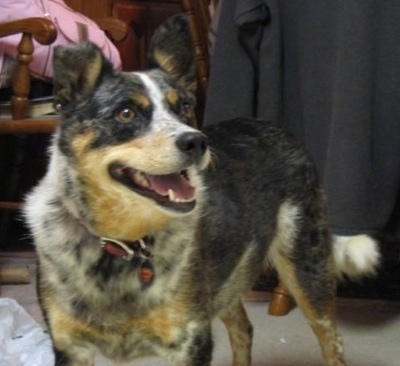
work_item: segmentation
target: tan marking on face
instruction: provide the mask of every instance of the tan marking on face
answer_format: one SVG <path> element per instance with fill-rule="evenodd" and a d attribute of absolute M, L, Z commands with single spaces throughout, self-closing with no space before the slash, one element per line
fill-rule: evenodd
<path fill-rule="evenodd" d="M 146 94 L 136 92 L 132 95 L 132 99 L 139 107 L 143 108 L 143 109 L 148 107 L 150 104 L 151 103 L 150 100 Z"/>
<path fill-rule="evenodd" d="M 165 97 L 168 104 L 172 106 L 174 106 L 178 103 L 179 99 L 179 93 L 175 90 L 168 90 L 166 93 Z"/>
<path fill-rule="evenodd" d="M 182 165 L 181 154 L 175 143 L 175 139 L 162 131 L 155 131 L 116 146 L 110 146 L 86 152 L 82 158 L 86 160 L 91 156 L 103 165 L 118 161 L 119 162 L 140 171 L 152 174 L 169 174 L 173 172 L 178 172 L 183 169 Z"/>
<path fill-rule="evenodd" d="M 79 160 L 89 146 L 92 142 L 94 138 L 94 135 L 92 131 L 88 131 L 87 133 L 76 135 L 78 136 L 74 137 L 71 144 L 77 160 Z"/>
<path fill-rule="evenodd" d="M 168 158 L 171 154 L 163 155 L 154 151 L 162 145 L 165 137 L 161 135 L 148 142 L 137 139 L 118 146 L 110 146 L 93 150 L 87 148 L 93 139 L 93 134 L 89 133 L 76 136 L 72 144 L 75 152 L 77 168 L 83 185 L 84 194 L 88 204 L 95 229 L 98 235 L 128 240 L 134 240 L 161 230 L 171 221 L 171 217 L 159 209 L 156 203 L 135 193 L 120 183 L 111 178 L 108 168 L 111 163 L 117 161 L 143 171 L 161 171 L 168 168 Z M 146 155 L 146 151 L 154 152 Z M 159 160 L 153 157 L 158 156 Z"/>

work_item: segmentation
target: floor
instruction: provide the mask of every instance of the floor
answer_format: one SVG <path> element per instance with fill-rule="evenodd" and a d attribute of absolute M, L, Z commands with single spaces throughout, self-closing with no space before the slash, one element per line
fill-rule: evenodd
<path fill-rule="evenodd" d="M 339 328 L 344 338 L 346 358 L 349 365 L 356 366 L 400 366 L 400 303 L 364 300 L 338 299 L 338 314 Z M 312 366 L 323 365 L 317 341 L 298 308 L 294 308 L 286 317 L 272 317 L 266 314 L 268 303 L 263 301 L 252 301 L 248 300 L 244 303 L 254 327 L 254 337 L 252 357 L 252 366 Z M 43 324 L 35 293 L 34 275 L 30 285 L 3 285 L 1 289 L 1 296 L 16 299 L 27 311 L 34 318 L 41 324 Z M 231 357 L 229 345 L 226 333 L 220 321 L 216 320 L 213 325 L 215 345 L 214 356 L 212 366 L 226 366 L 231 365 Z M 162 366 L 166 365 L 163 361 L 157 358 L 135 361 L 134 366 Z M 34 260 L 30 258 L 21 258 L 18 263 L 28 266 L 31 272 L 34 273 Z M 112 363 L 99 357 L 95 366 L 112 366 Z"/>

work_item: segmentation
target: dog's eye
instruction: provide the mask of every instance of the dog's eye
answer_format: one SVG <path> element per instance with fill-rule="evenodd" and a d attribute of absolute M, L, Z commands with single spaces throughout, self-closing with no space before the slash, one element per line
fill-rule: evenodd
<path fill-rule="evenodd" d="M 118 121 L 126 123 L 127 122 L 131 122 L 136 116 L 135 112 L 132 109 L 128 108 L 123 108 L 118 112 L 116 117 Z"/>

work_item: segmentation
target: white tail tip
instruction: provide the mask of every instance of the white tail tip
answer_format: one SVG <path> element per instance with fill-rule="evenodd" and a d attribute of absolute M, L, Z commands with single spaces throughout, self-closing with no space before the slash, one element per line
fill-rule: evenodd
<path fill-rule="evenodd" d="M 339 278 L 346 275 L 352 278 L 375 275 L 379 266 L 380 260 L 379 244 L 370 236 L 363 234 L 362 235 L 348 236 L 334 236 L 333 246 L 334 259 Z"/>

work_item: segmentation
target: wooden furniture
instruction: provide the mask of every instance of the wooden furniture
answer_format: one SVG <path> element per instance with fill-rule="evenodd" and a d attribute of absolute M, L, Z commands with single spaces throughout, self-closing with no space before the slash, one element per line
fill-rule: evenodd
<path fill-rule="evenodd" d="M 208 83 L 210 67 L 210 56 L 209 52 L 210 48 L 208 33 L 211 22 L 210 7 L 216 6 L 216 1 L 212 2 L 208 0 L 192 1 L 194 0 L 183 0 L 181 1 L 183 13 L 185 12 L 189 20 L 190 30 L 193 42 L 196 58 L 196 70 L 198 86 L 197 95 L 197 99 L 198 111 L 197 115 L 198 119 L 198 124 L 201 126 L 206 99 L 206 95 Z"/>
<path fill-rule="evenodd" d="M 205 103 L 209 76 L 210 68 L 210 62 L 208 34 L 211 20 L 210 9 L 216 6 L 216 1 L 204 0 L 182 0 L 182 9 L 187 14 L 190 25 L 190 29 L 194 44 L 196 55 L 196 59 L 197 63 L 196 68 L 199 90 L 200 102 L 200 107 L 204 107 Z M 291 295 L 280 280 L 273 292 L 268 311 L 269 315 L 282 316 L 287 314 L 291 307 Z"/>
<path fill-rule="evenodd" d="M 35 56 L 33 39 L 44 45 L 49 45 L 56 40 L 57 33 L 56 28 L 50 20 L 43 18 L 27 18 L 19 20 L 12 21 L 0 24 L 0 37 L 16 34 L 21 34 L 21 39 L 18 46 L 18 54 L 17 58 L 18 64 L 15 71 L 12 76 L 11 98 L 11 117 L 0 118 L 0 135 L 3 135 L 2 143 L 4 140 L 4 135 L 12 135 L 12 137 L 18 134 L 24 141 L 27 134 L 47 134 L 52 132 L 57 124 L 57 116 L 53 115 L 49 117 L 27 118 L 27 113 L 29 106 L 29 101 L 28 97 L 31 89 L 31 78 L 29 72 L 29 64 Z M 101 29 L 103 29 L 111 40 L 117 43 L 123 41 L 129 32 L 129 28 L 121 20 L 109 18 L 101 18 L 97 22 Z M 22 207 L 19 202 L 0 200 L 0 210 L 1 214 L 0 224 L 0 228 L 7 226 L 9 219 L 9 212 L 13 212 L 17 211 Z M 20 158 L 25 154 L 23 145 L 16 147 L 18 158 L 10 164 L 9 179 L 7 186 L 8 193 L 13 196 L 17 179 L 23 179 L 24 177 L 16 177 L 12 170 L 18 165 Z M 18 270 L 5 267 L 0 269 L 0 282 L 3 280 L 8 282 L 13 281 L 13 274 L 17 274 L 21 278 Z M 10 160 L 10 156 L 1 156 L 0 164 Z M 0 245 L 5 244 L 0 242 Z"/>
<path fill-rule="evenodd" d="M 129 71 L 146 69 L 148 65 L 147 60 L 147 52 L 151 36 L 156 28 L 167 18 L 172 15 L 183 11 L 179 0 L 97 0 L 94 7 L 91 1 L 79 0 L 65 0 L 68 5 L 75 10 L 80 12 L 93 19 L 101 17 L 111 17 L 122 20 L 131 28 L 132 32 L 128 40 L 117 46 L 121 54 L 123 69 Z"/>
<path fill-rule="evenodd" d="M 165 20 L 172 15 L 181 12 L 179 1 L 137 1 L 121 0 L 113 2 L 112 16 L 121 19 L 132 27 L 133 32 L 135 36 L 133 37 L 128 50 L 121 50 L 122 57 L 125 63 L 127 70 L 142 70 L 148 67 L 147 54 L 151 37 L 155 29 Z"/>
<path fill-rule="evenodd" d="M 49 45 L 56 39 L 57 33 L 56 29 L 50 20 L 43 18 L 29 18 L 0 24 L 0 37 L 21 33 L 21 40 L 18 46 L 18 54 L 17 59 L 19 64 L 12 79 L 12 94 L 11 99 L 12 119 L 2 119 L 0 123 L 0 133 L 28 132 L 39 132 L 43 130 L 49 132 L 54 128 L 56 122 L 55 119 L 47 120 L 29 121 L 25 119 L 29 105 L 28 97 L 30 90 L 30 85 L 29 64 L 32 60 L 34 51 L 33 38 L 39 43 L 45 45 Z"/>
<path fill-rule="evenodd" d="M 12 119 L 0 120 L 0 133 L 11 133 L 15 132 L 24 126 L 28 126 L 27 130 L 31 129 L 31 132 L 38 132 L 45 126 L 45 130 L 49 130 L 55 126 L 55 120 L 47 121 L 38 120 L 33 125 L 25 125 L 25 118 L 29 104 L 28 96 L 30 89 L 30 79 L 28 67 L 33 57 L 34 48 L 32 40 L 34 39 L 41 44 L 46 45 L 51 44 L 56 38 L 57 32 L 52 22 L 47 19 L 37 18 L 29 18 L 0 24 L 0 37 L 15 34 L 22 34 L 18 49 L 18 55 L 17 59 L 19 64 L 12 79 L 12 86 L 13 94 L 11 97 L 12 115 Z M 7 283 L 11 282 L 26 283 L 26 275 L 30 276 L 25 267 L 0 267 L 0 283 Z M 13 202 L 0 202 L 0 210 L 18 210 L 20 207 L 19 203 Z"/>

